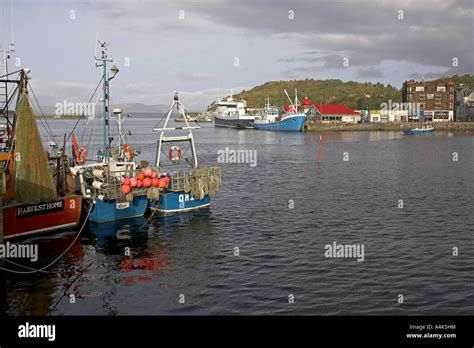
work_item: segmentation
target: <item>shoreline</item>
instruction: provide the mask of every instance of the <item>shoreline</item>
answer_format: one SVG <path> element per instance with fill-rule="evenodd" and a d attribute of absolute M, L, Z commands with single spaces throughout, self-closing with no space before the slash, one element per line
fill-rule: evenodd
<path fill-rule="evenodd" d="M 371 123 L 349 124 L 332 123 L 330 124 L 309 124 L 309 127 L 304 130 L 310 132 L 333 131 L 402 131 L 406 129 L 415 128 L 422 125 L 426 125 L 426 123 L 410 122 L 409 123 L 403 122 L 399 122 L 395 123 Z M 474 131 L 474 122 L 445 122 L 441 123 L 427 123 L 434 127 L 436 131 Z"/>

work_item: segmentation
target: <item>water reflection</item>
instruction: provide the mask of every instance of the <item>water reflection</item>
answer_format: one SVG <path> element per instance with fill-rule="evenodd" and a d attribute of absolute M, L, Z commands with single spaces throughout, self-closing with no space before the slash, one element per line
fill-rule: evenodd
<path fill-rule="evenodd" d="M 147 219 L 144 217 L 137 217 L 137 218 L 118 220 L 100 224 L 90 222 L 88 230 L 83 239 L 83 244 L 88 244 L 95 245 L 97 250 L 106 254 L 110 254 L 123 253 L 124 247 L 146 247 L 148 240 L 148 232 Z"/>
<path fill-rule="evenodd" d="M 4 291 L 0 293 L 1 301 L 0 313 L 11 315 L 49 315 L 51 306 L 55 304 L 54 293 L 63 278 L 67 278 L 73 275 L 75 271 L 75 266 L 85 256 L 79 239 L 76 239 L 77 232 L 65 232 L 54 235 L 48 235 L 21 240 L 17 243 L 26 244 L 38 244 L 39 259 L 38 262 L 28 262 L 24 260 L 13 259 L 12 261 L 34 269 L 39 269 L 51 263 L 63 252 L 69 247 L 69 251 L 53 266 L 44 271 L 28 274 L 4 273 L 3 283 L 0 284 Z M 6 268 L 24 272 L 29 270 L 14 265 L 6 261 Z"/>

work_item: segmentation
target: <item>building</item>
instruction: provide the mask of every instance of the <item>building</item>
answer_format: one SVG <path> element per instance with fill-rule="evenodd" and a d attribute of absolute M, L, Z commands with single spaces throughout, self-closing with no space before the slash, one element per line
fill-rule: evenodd
<path fill-rule="evenodd" d="M 414 103 L 418 106 L 412 109 L 415 111 L 409 114 L 409 121 L 415 121 L 439 122 L 454 121 L 454 83 L 451 79 L 447 83 L 431 81 L 423 82 L 419 82 L 412 80 L 404 82 L 402 89 L 402 99 L 403 103 Z"/>
<path fill-rule="evenodd" d="M 455 89 L 455 120 L 461 122 L 474 122 L 474 89 L 467 88 L 461 87 Z"/>
<path fill-rule="evenodd" d="M 369 113 L 369 122 L 373 123 L 377 123 L 381 122 L 381 119 L 380 110 L 370 110 Z"/>
<path fill-rule="evenodd" d="M 322 122 L 333 122 L 356 123 L 361 122 L 361 116 L 359 112 L 354 111 L 350 109 L 344 105 L 340 104 L 318 104 L 312 103 L 308 98 L 304 98 L 301 102 L 298 108 L 298 112 L 304 112 L 308 117 L 308 121 L 317 123 Z M 284 112 L 292 112 L 292 106 L 287 104 L 283 106 Z"/>

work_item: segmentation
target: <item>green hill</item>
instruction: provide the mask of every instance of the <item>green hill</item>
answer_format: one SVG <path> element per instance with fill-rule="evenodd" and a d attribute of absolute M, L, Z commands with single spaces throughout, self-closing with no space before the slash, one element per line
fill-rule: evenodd
<path fill-rule="evenodd" d="M 345 82 L 335 79 L 325 80 L 304 79 L 306 80 L 275 81 L 267 82 L 261 85 L 234 95 L 234 98 L 240 98 L 247 101 L 247 106 L 260 108 L 265 106 L 265 98 L 270 97 L 270 104 L 280 106 L 288 103 L 288 100 L 284 93 L 285 88 L 291 97 L 294 98 L 294 89 L 296 88 L 298 92 L 298 98 L 301 100 L 306 97 L 310 99 L 315 103 L 336 103 L 344 104 L 353 109 L 379 108 L 381 103 L 390 99 L 394 101 L 401 101 L 401 92 L 397 89 L 389 85 L 366 83 L 360 83 L 351 81 Z M 209 110 L 215 109 L 215 102 L 209 106 Z"/>
<path fill-rule="evenodd" d="M 465 85 L 463 86 L 465 87 L 469 87 L 474 88 L 474 77 L 473 75 L 469 75 L 465 74 L 467 75 L 460 75 L 462 76 L 455 75 L 448 77 L 442 77 L 435 80 L 433 81 L 446 82 L 449 80 L 453 80 L 455 84 L 455 86 L 459 86 L 461 84 Z"/>
<path fill-rule="evenodd" d="M 379 109 L 381 104 L 390 100 L 393 102 L 402 102 L 401 90 L 390 85 L 386 85 L 379 83 L 374 84 L 369 82 L 361 83 L 352 81 L 344 82 L 338 79 L 324 80 L 304 79 L 306 80 L 275 81 L 267 82 L 251 89 L 234 95 L 234 98 L 246 100 L 249 107 L 263 108 L 265 104 L 265 98 L 270 96 L 270 104 L 280 106 L 289 103 L 283 91 L 285 88 L 293 99 L 294 95 L 294 89 L 298 89 L 298 96 L 300 100 L 307 97 L 315 103 L 329 103 L 344 104 L 353 109 Z M 450 77 L 444 77 L 437 80 L 441 81 L 452 79 L 457 84 L 462 83 L 466 86 L 474 86 L 474 76 L 470 75 L 458 76 L 457 75 Z M 215 102 L 209 106 L 208 110 L 215 110 Z"/>

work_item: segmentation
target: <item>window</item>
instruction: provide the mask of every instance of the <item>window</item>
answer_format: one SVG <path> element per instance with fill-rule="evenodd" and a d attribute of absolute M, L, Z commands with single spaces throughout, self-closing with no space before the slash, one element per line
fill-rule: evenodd
<path fill-rule="evenodd" d="M 415 87 L 415 91 L 418 91 L 416 92 L 421 91 L 425 91 L 425 87 L 423 86 L 417 86 Z"/>
<path fill-rule="evenodd" d="M 441 104 L 440 103 L 436 103 L 435 105 L 435 109 L 441 109 Z"/>
<path fill-rule="evenodd" d="M 446 91 L 446 87 L 442 86 L 438 86 L 437 89 L 438 92 L 442 91 L 440 92 L 445 92 Z"/>
<path fill-rule="evenodd" d="M 425 99 L 425 95 L 419 95 L 419 101 L 424 101 Z M 429 96 L 428 99 L 430 99 Z"/>

